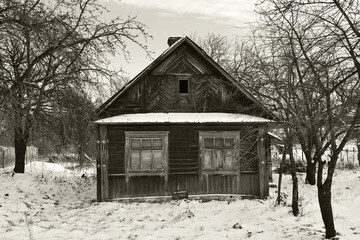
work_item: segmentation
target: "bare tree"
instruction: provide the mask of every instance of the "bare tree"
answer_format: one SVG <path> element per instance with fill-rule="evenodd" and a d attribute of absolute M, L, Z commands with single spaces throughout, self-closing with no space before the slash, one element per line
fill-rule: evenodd
<path fill-rule="evenodd" d="M 219 34 L 209 33 L 206 36 L 202 37 L 199 36 L 195 33 L 190 36 L 209 56 L 213 59 L 213 60 L 224 68 L 226 68 L 229 66 L 232 53 L 232 42 L 228 40 L 228 38 Z"/>
<path fill-rule="evenodd" d="M 244 41 L 237 38 L 230 40 L 225 36 L 218 34 L 210 33 L 203 37 L 200 37 L 195 34 L 194 33 L 191 37 L 212 59 L 222 67 L 231 75 L 240 82 L 247 80 L 253 75 L 253 66 L 254 62 L 252 59 L 251 49 L 249 46 L 249 41 Z"/>
<path fill-rule="evenodd" d="M 42 122 L 42 126 L 45 127 L 52 136 L 52 141 L 58 143 L 57 145 L 58 149 L 63 149 L 67 150 L 69 147 L 73 147 L 77 150 L 79 165 L 82 167 L 85 161 L 85 156 L 88 149 L 88 146 L 91 146 L 90 141 L 94 139 L 95 129 L 91 119 L 95 109 L 95 105 L 88 96 L 72 91 L 62 92 L 62 97 L 59 97 L 58 101 L 53 103 L 54 105 L 54 111 L 49 117 L 46 122 Z"/>
<path fill-rule="evenodd" d="M 286 82 L 291 81 L 291 76 L 286 73 L 290 67 L 291 62 L 288 56 L 277 62 L 283 66 L 272 66 L 268 60 L 262 59 L 258 56 L 263 56 L 262 48 L 258 49 L 258 46 L 250 39 L 246 41 L 241 41 L 237 39 L 230 41 L 224 36 L 209 34 L 203 38 L 196 36 L 195 41 L 206 51 L 209 56 L 214 57 L 217 62 L 238 81 L 245 86 L 255 94 L 270 108 L 277 110 L 279 120 L 285 122 L 289 115 L 279 109 L 284 107 L 284 102 L 288 101 L 289 96 L 285 95 L 279 98 L 279 95 L 271 82 L 285 81 L 281 89 L 288 88 Z M 295 166 L 295 160 L 290 153 L 291 172 L 293 183 L 293 190 L 292 205 L 293 213 L 296 217 L 299 213 L 298 194 L 298 181 Z M 293 138 L 291 132 L 292 132 L 288 125 L 284 125 L 283 130 L 285 134 L 286 149 L 292 149 Z M 288 55 L 289 48 L 283 48 L 281 54 Z M 276 54 L 272 50 L 269 57 L 276 58 Z M 236 98 L 236 92 L 234 92 L 231 98 Z M 210 93 L 211 97 L 215 93 Z M 292 153 L 290 150 L 286 152 Z"/>
<path fill-rule="evenodd" d="M 263 49 L 257 61 L 262 62 L 258 69 L 261 74 L 259 76 L 262 82 L 268 82 L 275 91 L 273 95 L 283 100 L 272 99 L 279 109 L 289 116 L 288 123 L 295 132 L 307 159 L 309 171 L 306 179 L 312 184 L 315 184 L 315 168 L 317 163 L 317 178 L 318 198 L 322 216 L 326 230 L 326 237 L 330 238 L 336 236 L 331 203 L 331 189 L 336 163 L 339 155 L 344 146 L 351 136 L 360 118 L 360 81 L 359 46 L 360 42 L 358 0 L 342 2 L 336 1 L 317 1 L 267 0 L 262 2 L 260 13 L 262 14 L 264 27 L 256 40 Z M 284 59 L 288 59 L 287 69 L 278 75 L 279 71 L 284 65 Z M 331 149 L 331 156 L 324 156 L 326 149 Z M 270 89 L 263 89 L 263 93 Z M 289 50 L 284 52 L 284 48 Z"/>
<path fill-rule="evenodd" d="M 86 0 L 82 1 L 74 0 L 67 1 L 55 0 L 46 4 L 39 0 L 18 1 L 10 0 L 0 0 L 1 9 L 0 14 L 0 106 L 12 123 L 15 137 L 15 151 L 16 155 L 15 172 L 23 173 L 25 153 L 31 130 L 35 125 L 42 122 L 56 112 L 54 109 L 63 97 L 63 93 L 70 92 L 88 93 L 93 92 L 106 80 L 111 80 L 117 77 L 117 72 L 106 69 L 108 62 L 106 58 L 108 54 L 122 53 L 126 59 L 129 55 L 126 47 L 129 43 L 136 44 L 147 52 L 146 46 L 142 42 L 150 37 L 146 31 L 146 27 L 134 17 L 129 17 L 125 19 L 116 18 L 106 22 L 100 21 L 101 12 L 108 11 L 95 0 Z"/>

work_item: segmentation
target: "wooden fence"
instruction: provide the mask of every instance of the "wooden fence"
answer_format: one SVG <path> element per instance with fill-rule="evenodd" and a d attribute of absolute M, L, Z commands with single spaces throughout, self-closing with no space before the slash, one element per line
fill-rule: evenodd
<path fill-rule="evenodd" d="M 352 146 L 348 146 L 344 148 L 344 149 L 340 154 L 337 162 L 336 167 L 340 169 L 349 168 L 359 167 L 360 161 L 358 153 L 358 147 Z M 304 153 L 301 149 L 302 148 L 295 148 L 293 149 L 295 160 L 304 162 L 305 164 L 306 160 Z M 330 159 L 329 157 L 331 153 L 330 150 L 326 150 L 324 156 L 324 160 L 329 161 Z"/>
<path fill-rule="evenodd" d="M 15 165 L 15 151 L 14 147 L 8 147 L 0 146 L 0 168 L 4 168 Z M 25 160 L 25 164 L 29 163 L 38 159 L 38 148 L 37 148 L 33 146 L 28 146 L 26 151 Z"/>

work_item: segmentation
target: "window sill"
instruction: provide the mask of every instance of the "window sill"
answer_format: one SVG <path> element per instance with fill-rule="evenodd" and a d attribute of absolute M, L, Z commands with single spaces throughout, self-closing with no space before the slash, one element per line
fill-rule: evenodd
<path fill-rule="evenodd" d="M 239 171 L 237 170 L 203 170 L 202 173 L 202 175 L 239 175 Z"/>
<path fill-rule="evenodd" d="M 253 174 L 258 173 L 258 171 L 241 171 L 241 174 Z"/>
<path fill-rule="evenodd" d="M 157 172 L 149 172 L 143 171 L 145 172 L 129 172 L 128 175 L 129 177 L 134 176 L 165 176 L 165 171 Z"/>

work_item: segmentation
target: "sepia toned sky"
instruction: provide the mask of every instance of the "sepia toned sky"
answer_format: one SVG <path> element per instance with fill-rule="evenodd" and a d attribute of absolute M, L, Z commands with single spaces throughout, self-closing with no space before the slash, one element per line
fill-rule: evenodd
<path fill-rule="evenodd" d="M 255 23 L 256 19 L 256 15 L 254 11 L 256 0 L 101 0 L 101 3 L 111 11 L 106 14 L 106 18 L 111 18 L 119 16 L 125 18 L 129 15 L 137 15 L 137 19 L 148 27 L 148 32 L 154 37 L 147 42 L 149 50 L 153 52 L 152 57 L 155 58 L 161 54 L 167 47 L 167 40 L 169 36 L 188 36 L 195 33 L 199 36 L 203 36 L 212 33 L 224 35 L 231 39 L 237 37 L 246 38 L 248 34 L 250 25 Z M 127 72 L 129 77 L 132 78 L 147 66 L 151 61 L 141 49 L 131 44 L 128 46 L 131 53 L 131 59 L 127 62 L 120 56 L 112 59 L 111 67 L 116 68 L 120 67 Z"/>

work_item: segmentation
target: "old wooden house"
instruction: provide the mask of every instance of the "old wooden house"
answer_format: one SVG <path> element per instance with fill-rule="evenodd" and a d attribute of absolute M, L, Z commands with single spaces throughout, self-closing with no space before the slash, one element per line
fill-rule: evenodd
<path fill-rule="evenodd" d="M 103 201 L 143 197 L 170 197 L 179 190 L 185 192 L 192 196 L 230 195 L 249 196 L 263 198 L 268 195 L 269 181 L 269 169 L 268 165 L 270 156 L 267 130 L 268 124 L 274 122 L 274 116 L 240 84 L 236 81 L 204 52 L 200 47 L 187 37 L 168 39 L 169 48 L 131 81 L 102 105 L 98 110 L 95 119 L 98 129 L 98 155 L 97 159 L 98 181 L 98 200 Z"/>

